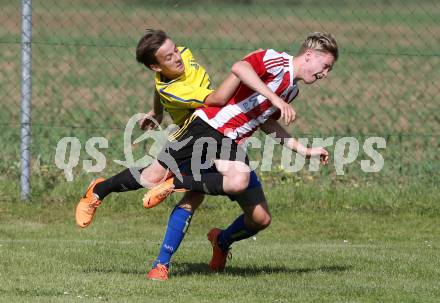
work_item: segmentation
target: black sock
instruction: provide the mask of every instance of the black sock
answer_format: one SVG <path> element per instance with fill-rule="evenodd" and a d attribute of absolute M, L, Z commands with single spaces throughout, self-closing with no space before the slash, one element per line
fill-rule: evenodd
<path fill-rule="evenodd" d="M 193 176 L 182 176 L 182 182 L 176 176 L 174 179 L 174 184 L 176 189 L 182 189 L 182 188 L 194 191 L 201 192 L 211 195 L 224 195 L 226 194 L 223 188 L 223 176 L 219 173 L 207 173 L 209 174 L 204 174 L 200 176 L 201 181 L 196 181 Z"/>
<path fill-rule="evenodd" d="M 112 192 L 123 192 L 135 190 L 139 189 L 144 187 L 140 183 L 133 175 L 129 168 L 125 170 L 114 176 L 109 178 L 102 182 L 97 184 L 94 189 L 93 192 L 98 195 L 100 200 L 104 199 L 108 195 Z M 144 169 L 135 169 L 134 173 L 138 172 L 140 174 Z"/>

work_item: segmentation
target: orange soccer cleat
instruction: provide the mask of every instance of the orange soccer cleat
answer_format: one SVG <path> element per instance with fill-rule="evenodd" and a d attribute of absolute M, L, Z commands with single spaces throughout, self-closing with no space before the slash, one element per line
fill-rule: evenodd
<path fill-rule="evenodd" d="M 231 255 L 229 251 L 225 252 L 219 247 L 218 242 L 218 236 L 222 230 L 217 228 L 212 228 L 207 235 L 208 240 L 211 242 L 213 250 L 213 254 L 210 262 L 209 263 L 209 268 L 214 272 L 220 272 L 224 270 L 225 268 L 226 262 L 227 260 Z"/>
<path fill-rule="evenodd" d="M 165 265 L 159 264 L 158 264 L 148 272 L 147 277 L 148 279 L 153 280 L 160 281 L 164 281 L 168 280 L 168 269 Z"/>
<path fill-rule="evenodd" d="M 158 205 L 174 192 L 185 192 L 189 190 L 185 189 L 175 189 L 174 187 L 173 180 L 174 182 L 174 177 L 172 177 L 161 183 L 152 188 L 144 195 L 143 200 L 143 206 L 146 208 L 152 208 Z"/>
<path fill-rule="evenodd" d="M 92 192 L 94 188 L 98 183 L 100 183 L 106 180 L 103 178 L 98 178 L 91 183 L 87 189 L 85 194 L 78 204 L 76 210 L 76 221 L 78 226 L 84 228 L 91 224 L 97 208 L 101 203 L 98 196 Z"/>

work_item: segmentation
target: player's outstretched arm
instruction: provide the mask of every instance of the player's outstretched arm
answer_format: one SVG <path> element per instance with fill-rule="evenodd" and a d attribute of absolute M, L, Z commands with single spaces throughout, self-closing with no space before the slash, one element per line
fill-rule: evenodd
<path fill-rule="evenodd" d="M 221 107 L 225 105 L 233 95 L 237 89 L 240 83 L 240 79 L 232 73 L 228 75 L 228 76 L 217 89 L 206 97 L 205 101 L 205 105 L 210 106 L 214 106 Z"/>
<path fill-rule="evenodd" d="M 308 158 L 315 156 L 319 156 L 321 163 L 325 165 L 328 164 L 329 152 L 323 148 L 319 147 L 315 148 L 308 148 L 293 138 L 291 136 L 277 121 L 273 119 L 268 119 L 260 128 L 267 134 L 275 138 L 276 139 L 280 139 L 282 144 L 286 147 Z"/>
<path fill-rule="evenodd" d="M 249 62 L 244 61 L 240 61 L 235 63 L 232 67 L 232 73 L 236 75 L 244 84 L 253 90 L 267 98 L 273 105 L 280 109 L 281 113 L 281 117 L 285 122 L 288 126 L 295 118 L 296 113 L 290 105 L 285 102 L 271 90 L 267 86 L 260 78 L 253 68 Z"/>
<path fill-rule="evenodd" d="M 233 95 L 236 91 L 241 81 L 237 76 L 231 73 L 216 90 L 205 99 L 205 104 L 209 106 L 214 106 L 221 107 L 225 105 Z M 248 57 L 255 53 L 262 51 L 264 49 L 258 49 L 244 56 L 244 58 Z"/>

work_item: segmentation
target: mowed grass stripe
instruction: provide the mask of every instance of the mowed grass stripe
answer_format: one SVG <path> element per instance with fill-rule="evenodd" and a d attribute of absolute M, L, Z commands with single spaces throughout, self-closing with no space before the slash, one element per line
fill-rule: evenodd
<path fill-rule="evenodd" d="M 224 226 L 237 215 L 238 209 L 230 204 L 212 208 L 209 201 L 195 216 L 189 233 L 174 257 L 168 283 L 156 283 L 146 280 L 145 275 L 158 252 L 169 210 L 166 206 L 159 207 L 154 215 L 155 220 L 148 220 L 152 215 L 139 215 L 137 202 L 119 195 L 101 206 L 96 220 L 88 229 L 80 230 L 72 223 L 72 202 L 51 207 L 38 203 L 24 205 L 12 202 L 1 202 L 0 207 L 0 250 L 2 270 L 0 274 L 0 299 L 9 302 L 18 302 L 32 299 L 38 302 L 87 300 L 97 302 L 104 300 L 112 302 L 337 302 L 434 302 L 440 294 L 436 286 L 440 273 L 438 254 L 440 243 L 436 216 L 397 212 L 383 215 L 369 212 L 330 209 L 324 210 L 315 209 L 275 208 L 272 226 L 253 238 L 235 244 L 232 251 L 234 257 L 228 263 L 226 273 L 210 274 L 207 265 L 212 251 L 205 235 L 210 226 Z M 278 192 L 267 191 L 271 198 L 282 205 L 288 203 Z M 58 219 L 54 222 L 43 218 L 47 212 Z"/>

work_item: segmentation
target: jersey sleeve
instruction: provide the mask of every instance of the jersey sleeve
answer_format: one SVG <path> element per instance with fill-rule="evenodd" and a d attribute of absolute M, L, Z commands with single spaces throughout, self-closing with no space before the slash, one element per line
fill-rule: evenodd
<path fill-rule="evenodd" d="M 269 49 L 254 53 L 243 59 L 251 64 L 251 65 L 261 79 L 270 75 L 276 75 L 284 70 L 285 59 L 282 54 L 272 49 Z"/>
<path fill-rule="evenodd" d="M 207 88 L 196 86 L 189 85 L 179 82 L 177 82 L 160 89 L 158 92 L 161 98 L 166 101 L 177 106 L 185 108 L 194 108 L 205 107 L 204 101 L 207 96 L 213 92 L 213 90 Z"/>
<path fill-rule="evenodd" d="M 258 76 L 262 77 L 266 72 L 267 71 L 265 67 L 264 60 L 264 56 L 266 52 L 264 49 L 263 51 L 257 52 L 250 55 L 243 59 L 243 61 L 250 63 L 253 68 L 258 75 Z"/>

